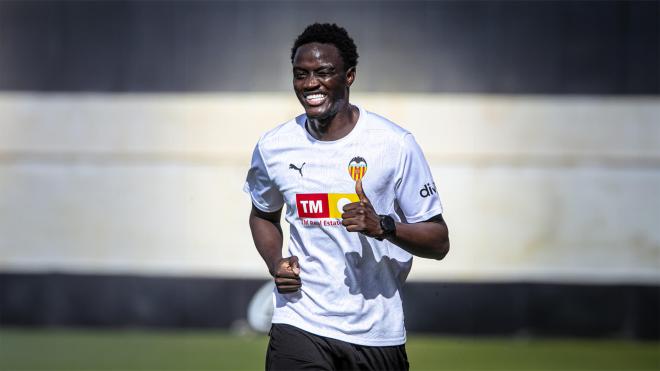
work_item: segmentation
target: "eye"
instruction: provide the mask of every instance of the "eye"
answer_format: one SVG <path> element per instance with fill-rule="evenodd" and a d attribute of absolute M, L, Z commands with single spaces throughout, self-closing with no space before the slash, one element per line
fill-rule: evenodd
<path fill-rule="evenodd" d="M 304 79 L 307 75 L 306 73 L 298 71 L 297 71 L 293 73 L 294 77 L 294 78 L 300 80 L 300 79 Z"/>
<path fill-rule="evenodd" d="M 321 78 L 326 78 L 332 76 L 334 72 L 334 70 L 330 69 L 323 69 L 316 72 L 316 75 Z"/>

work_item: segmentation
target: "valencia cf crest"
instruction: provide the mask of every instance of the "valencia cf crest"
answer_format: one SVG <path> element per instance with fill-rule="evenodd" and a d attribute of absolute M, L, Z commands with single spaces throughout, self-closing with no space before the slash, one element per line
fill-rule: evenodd
<path fill-rule="evenodd" d="M 355 181 L 361 180 L 367 172 L 367 164 L 365 159 L 359 156 L 355 156 L 350 162 L 348 166 L 348 171 L 352 179 Z"/>

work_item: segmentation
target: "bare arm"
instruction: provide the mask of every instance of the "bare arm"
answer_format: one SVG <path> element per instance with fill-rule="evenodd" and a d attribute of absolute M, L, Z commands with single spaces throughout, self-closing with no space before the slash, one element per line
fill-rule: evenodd
<path fill-rule="evenodd" d="M 386 239 L 414 255 L 426 258 L 441 259 L 445 257 L 449 250 L 450 245 L 448 235 L 448 228 L 441 214 L 440 214 L 426 221 L 417 223 L 396 223 L 396 234 Z M 378 230 L 380 228 L 379 219 L 377 221 Z"/>
<path fill-rule="evenodd" d="M 282 258 L 283 235 L 280 223 L 281 215 L 281 209 L 275 212 L 269 213 L 261 211 L 253 205 L 249 219 L 249 223 L 253 239 L 258 252 L 264 260 L 268 268 L 269 272 L 273 277 L 279 292 L 283 293 L 294 292 L 300 288 L 301 284 L 299 275 L 300 270 L 297 256 Z"/>
<path fill-rule="evenodd" d="M 361 233 L 374 238 L 385 237 L 391 242 L 414 255 L 426 258 L 443 259 L 449 251 L 448 227 L 440 214 L 426 221 L 417 223 L 396 223 L 396 232 L 394 236 L 384 236 L 380 223 L 380 218 L 374 209 L 371 203 L 364 193 L 360 180 L 356 184 L 356 192 L 361 200 L 344 206 L 343 219 L 342 223 L 348 231 Z"/>

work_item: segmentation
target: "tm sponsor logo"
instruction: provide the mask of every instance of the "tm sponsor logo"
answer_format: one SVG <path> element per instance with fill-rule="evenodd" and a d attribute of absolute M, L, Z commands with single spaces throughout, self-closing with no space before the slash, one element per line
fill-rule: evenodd
<path fill-rule="evenodd" d="M 314 223 L 309 219 L 320 219 L 329 218 L 340 219 L 343 212 L 343 207 L 352 202 L 358 202 L 360 198 L 355 194 L 323 193 L 317 193 L 313 194 L 296 194 L 296 207 L 299 218 L 306 221 L 304 225 L 329 225 L 331 224 Z"/>

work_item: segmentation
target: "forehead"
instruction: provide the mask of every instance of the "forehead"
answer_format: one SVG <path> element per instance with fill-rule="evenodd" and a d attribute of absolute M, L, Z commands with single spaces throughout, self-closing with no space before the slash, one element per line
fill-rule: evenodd
<path fill-rule="evenodd" d="M 343 65 L 340 53 L 337 47 L 332 44 L 314 42 L 312 43 L 304 44 L 297 48 L 293 61 L 293 66 L 303 67 L 317 65 L 325 65 L 330 64 L 334 66 L 339 67 Z"/>

